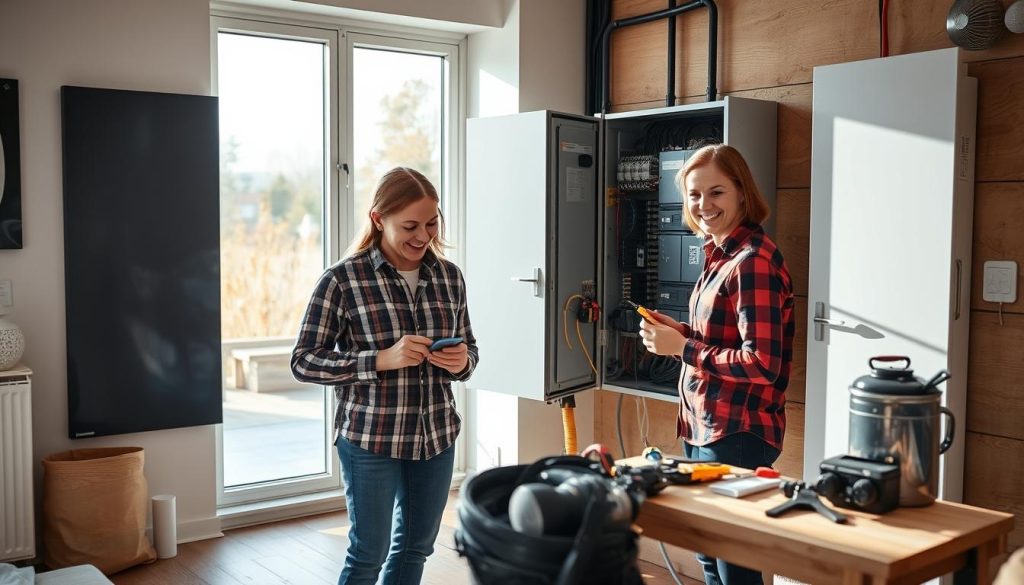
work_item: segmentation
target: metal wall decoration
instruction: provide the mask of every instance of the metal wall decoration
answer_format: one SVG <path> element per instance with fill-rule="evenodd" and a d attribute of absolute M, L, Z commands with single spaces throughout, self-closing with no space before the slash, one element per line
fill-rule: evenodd
<path fill-rule="evenodd" d="M 0 249 L 22 249 L 22 227 L 20 167 L 20 142 L 18 84 L 16 80 L 0 78 Z"/>

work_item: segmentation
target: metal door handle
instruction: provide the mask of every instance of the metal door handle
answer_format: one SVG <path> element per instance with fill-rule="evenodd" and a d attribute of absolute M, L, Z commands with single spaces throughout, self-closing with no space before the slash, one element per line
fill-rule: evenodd
<path fill-rule="evenodd" d="M 835 320 L 818 317 L 813 318 L 814 323 L 819 324 L 833 326 L 846 326 L 846 322 L 841 320 Z"/>
<path fill-rule="evenodd" d="M 517 282 L 533 283 L 533 292 L 534 296 L 540 298 L 542 295 L 543 286 L 541 269 L 538 267 L 534 267 L 532 277 L 519 277 L 513 276 L 510 280 Z"/>
<path fill-rule="evenodd" d="M 833 325 L 841 326 L 845 324 L 841 321 L 831 320 L 824 317 L 825 313 L 825 302 L 815 302 L 814 309 L 813 325 L 814 337 L 815 341 L 825 341 L 826 326 Z"/>

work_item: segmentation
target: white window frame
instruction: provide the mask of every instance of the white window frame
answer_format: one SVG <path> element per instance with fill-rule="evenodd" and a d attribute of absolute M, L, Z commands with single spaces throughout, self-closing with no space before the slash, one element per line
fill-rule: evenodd
<path fill-rule="evenodd" d="M 356 172 L 352 163 L 353 139 L 351 134 L 353 110 L 351 79 L 353 51 L 356 46 L 440 56 L 448 61 L 444 118 L 445 128 L 442 156 L 442 181 L 445 186 L 444 212 L 447 225 L 447 238 L 453 246 L 452 260 L 461 266 L 465 262 L 464 181 L 466 98 L 466 40 L 464 35 L 386 25 L 362 23 L 281 11 L 246 11 L 214 9 L 211 14 L 212 81 L 215 93 L 217 82 L 217 33 L 226 32 L 324 43 L 327 49 L 326 79 L 328 88 L 329 148 L 325 167 L 328 192 L 324 205 L 326 262 L 330 265 L 339 260 L 354 234 L 352 173 Z M 330 507 L 343 506 L 340 465 L 328 431 L 325 436 L 327 457 L 326 473 L 228 489 L 223 485 L 223 425 L 216 425 L 218 508 L 225 508 L 261 502 L 286 501 L 295 502 L 294 496 L 331 492 Z M 465 476 L 466 461 L 465 428 L 456 445 L 455 484 Z M 458 409 L 465 423 L 469 411 L 465 383 L 454 384 Z M 329 429 L 333 426 L 335 403 L 333 392 L 325 386 L 325 416 Z"/>

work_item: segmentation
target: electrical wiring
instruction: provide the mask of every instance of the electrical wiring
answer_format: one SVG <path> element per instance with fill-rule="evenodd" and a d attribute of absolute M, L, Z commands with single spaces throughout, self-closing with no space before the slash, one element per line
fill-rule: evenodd
<path fill-rule="evenodd" d="M 586 300 L 582 295 L 574 294 L 569 296 L 564 304 L 562 313 L 563 321 L 563 335 L 567 348 L 573 350 L 568 334 L 567 313 L 570 305 L 573 300 L 585 301 Z M 596 376 L 600 376 L 596 366 L 588 351 L 581 332 L 579 319 L 575 319 L 577 337 L 579 341 L 580 347 L 591 369 Z"/>
<path fill-rule="evenodd" d="M 888 16 L 889 0 L 882 0 L 880 17 L 881 35 L 881 56 L 885 57 L 889 56 L 888 22 Z"/>

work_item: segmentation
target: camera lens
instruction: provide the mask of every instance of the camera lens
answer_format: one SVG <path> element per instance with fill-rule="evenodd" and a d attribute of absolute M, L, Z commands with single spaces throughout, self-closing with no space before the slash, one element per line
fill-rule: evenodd
<path fill-rule="evenodd" d="M 863 478 L 857 480 L 852 487 L 851 492 L 851 499 L 855 505 L 861 508 L 867 507 L 876 502 L 878 495 L 878 491 L 874 483 L 868 479 Z"/>
<path fill-rule="evenodd" d="M 815 490 L 820 494 L 831 500 L 835 500 L 842 492 L 845 483 L 841 477 L 834 473 L 830 472 L 820 474 L 816 482 Z"/>

